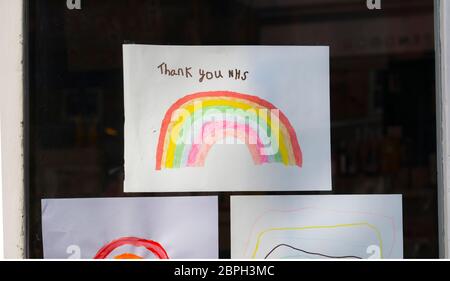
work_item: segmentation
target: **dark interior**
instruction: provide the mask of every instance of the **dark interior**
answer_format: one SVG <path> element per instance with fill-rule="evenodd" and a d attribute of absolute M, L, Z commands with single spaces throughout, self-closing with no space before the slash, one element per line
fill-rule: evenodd
<path fill-rule="evenodd" d="M 437 203 L 434 20 L 432 0 L 385 0 L 381 10 L 368 10 L 365 0 L 296 0 L 275 1 L 229 0 L 225 1 L 125 0 L 110 0 L 82 1 L 82 10 L 69 10 L 62 0 L 29 0 L 27 6 L 27 73 L 26 120 L 27 254 L 31 258 L 42 258 L 40 199 L 45 198 L 152 196 L 156 194 L 124 194 L 123 189 L 123 127 L 124 121 L 122 63 L 122 43 L 197 45 L 329 45 L 331 54 L 331 121 L 333 184 L 333 192 L 308 192 L 232 193 L 244 194 L 403 194 L 404 254 L 406 258 L 438 258 L 438 220 Z M 220 258 L 230 258 L 229 193 L 157 193 L 158 196 L 219 194 L 220 205 Z"/>

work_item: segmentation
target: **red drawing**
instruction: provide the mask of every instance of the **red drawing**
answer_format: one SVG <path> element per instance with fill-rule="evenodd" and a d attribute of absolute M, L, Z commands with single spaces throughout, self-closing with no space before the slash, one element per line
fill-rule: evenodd
<path fill-rule="evenodd" d="M 124 237 L 113 241 L 107 244 L 100 249 L 95 256 L 94 259 L 105 259 L 116 249 L 120 247 L 125 245 L 129 245 L 137 247 L 144 247 L 155 255 L 158 259 L 169 259 L 168 255 L 164 248 L 158 243 L 154 241 L 140 238 L 132 237 Z M 118 255 L 113 258 L 117 259 L 121 259 L 125 258 L 130 259 L 130 258 L 137 259 L 143 259 L 139 256 L 131 253 L 124 253 Z"/>

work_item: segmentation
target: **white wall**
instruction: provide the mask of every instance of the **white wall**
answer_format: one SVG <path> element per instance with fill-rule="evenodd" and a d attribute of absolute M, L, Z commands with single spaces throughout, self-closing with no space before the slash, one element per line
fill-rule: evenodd
<path fill-rule="evenodd" d="M 23 56 L 23 0 L 0 0 L 0 83 L 1 87 L 0 94 L 0 118 L 2 158 L 3 162 L 2 167 L 3 220 L 4 224 L 4 252 L 6 258 L 23 258 L 25 250 L 24 243 L 24 185 L 23 177 L 24 173 L 23 166 L 23 131 L 22 127 L 23 115 L 23 66 L 22 62 Z"/>

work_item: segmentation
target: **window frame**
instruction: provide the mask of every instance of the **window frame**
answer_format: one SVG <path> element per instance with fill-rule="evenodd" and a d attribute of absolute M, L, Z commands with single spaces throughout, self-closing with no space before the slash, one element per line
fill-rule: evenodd
<path fill-rule="evenodd" d="M 27 89 L 27 37 L 27 9 L 28 1 L 0 1 L 0 29 L 2 53 L 0 53 L 0 61 L 5 62 L 0 65 L 0 73 L 5 73 L 0 78 L 6 87 L 0 96 L 0 120 L 2 161 L 0 179 L 2 186 L 3 202 L 4 254 L 5 258 L 26 258 L 26 225 L 27 219 L 26 204 L 27 200 L 26 189 L 28 182 L 26 175 L 28 171 L 27 120 L 28 105 L 26 101 Z M 435 49 L 436 71 L 436 115 L 437 135 L 438 199 L 439 253 L 440 258 L 450 258 L 450 204 L 449 200 L 450 192 L 450 86 L 450 73 L 448 69 L 450 65 L 450 3 L 446 1 L 434 0 L 435 18 Z"/>

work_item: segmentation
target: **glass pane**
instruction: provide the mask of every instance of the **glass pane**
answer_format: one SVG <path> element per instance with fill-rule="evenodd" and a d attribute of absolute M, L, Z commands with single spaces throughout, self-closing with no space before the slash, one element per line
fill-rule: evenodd
<path fill-rule="evenodd" d="M 65 1 L 28 0 L 28 24 L 29 86 L 27 99 L 28 187 L 28 256 L 34 258 L 43 257 L 41 230 L 41 198 L 140 196 L 154 196 L 154 194 L 127 194 L 123 192 L 124 123 L 122 43 L 190 45 L 328 45 L 331 53 L 331 119 L 333 187 L 331 194 L 403 194 L 404 256 L 408 258 L 438 257 L 436 159 L 435 72 L 433 1 L 414 0 L 404 1 L 396 0 L 382 1 L 382 10 L 369 10 L 363 0 L 279 0 L 175 1 L 171 0 L 81 1 L 82 10 L 68 10 Z M 219 246 L 221 258 L 230 258 L 230 193 L 176 193 L 186 195 L 219 194 Z M 319 192 L 248 193 L 241 192 L 233 194 L 323 194 Z"/>

